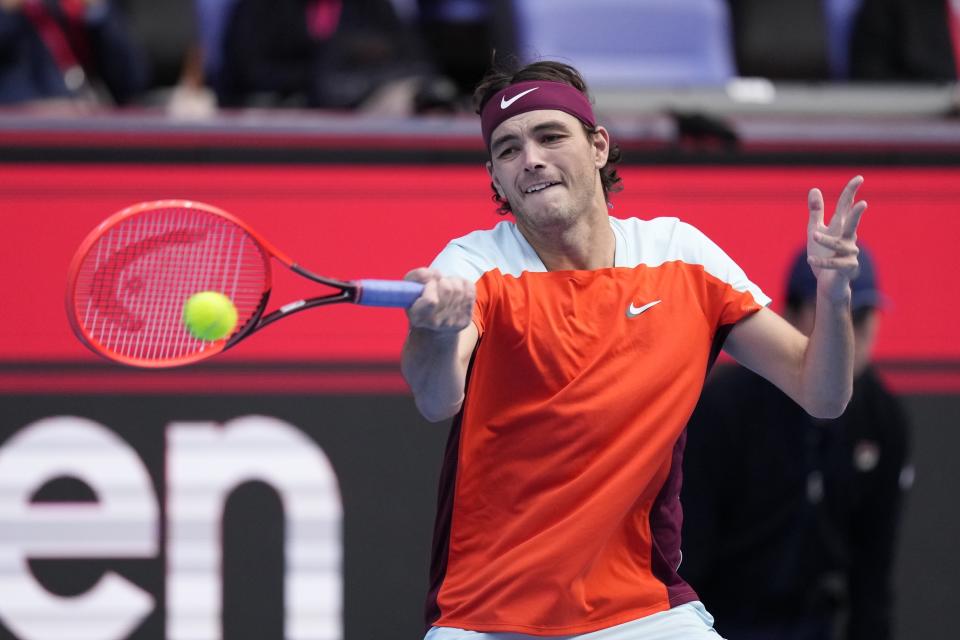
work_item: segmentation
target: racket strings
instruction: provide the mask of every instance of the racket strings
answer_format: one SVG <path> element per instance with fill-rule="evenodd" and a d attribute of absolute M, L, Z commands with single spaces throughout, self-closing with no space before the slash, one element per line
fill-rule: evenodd
<path fill-rule="evenodd" d="M 201 291 L 219 291 L 232 300 L 238 311 L 238 326 L 241 330 L 258 315 L 269 287 L 268 258 L 254 239 L 235 223 L 215 214 L 192 208 L 166 208 L 145 211 L 124 219 L 106 231 L 87 252 L 80 266 L 74 295 L 77 320 L 89 338 L 100 347 L 122 357 L 143 362 L 184 359 L 206 350 L 216 343 L 195 339 L 182 323 L 182 307 L 192 295 Z"/>

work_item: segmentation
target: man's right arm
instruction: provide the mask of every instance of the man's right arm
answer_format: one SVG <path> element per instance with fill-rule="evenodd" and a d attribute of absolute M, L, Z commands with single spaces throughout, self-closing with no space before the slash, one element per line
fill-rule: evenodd
<path fill-rule="evenodd" d="M 434 422 L 451 417 L 459 411 L 464 398 L 466 375 L 470 359 L 479 337 L 478 328 L 471 322 L 476 295 L 474 284 L 467 280 L 455 277 L 443 277 L 439 272 L 429 269 L 417 269 L 408 273 L 405 279 L 422 283 L 426 286 L 420 297 L 407 311 L 410 327 L 402 352 L 401 370 L 413 393 L 417 407 L 427 420 Z"/>

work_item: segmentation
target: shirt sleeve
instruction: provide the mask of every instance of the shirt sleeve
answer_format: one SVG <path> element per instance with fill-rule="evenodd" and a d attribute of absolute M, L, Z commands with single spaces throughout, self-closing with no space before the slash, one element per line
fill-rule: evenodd
<path fill-rule="evenodd" d="M 456 276 L 476 282 L 489 268 L 487 259 L 477 251 L 463 243 L 455 240 L 449 243 L 431 263 L 430 268 L 439 271 L 445 276 Z"/>
<path fill-rule="evenodd" d="M 492 295 L 491 289 L 494 288 L 499 279 L 484 276 L 476 284 L 476 300 L 473 312 L 473 322 L 477 328 L 479 336 L 482 336 L 484 332 L 490 312 Z"/>
<path fill-rule="evenodd" d="M 718 326 L 732 325 L 747 316 L 770 304 L 771 300 L 759 287 L 749 279 L 743 269 L 718 246 L 703 233 L 689 224 L 681 223 L 682 232 L 684 236 L 685 252 L 693 253 L 687 259 L 692 262 L 702 265 L 707 279 L 707 299 L 716 315 Z"/>

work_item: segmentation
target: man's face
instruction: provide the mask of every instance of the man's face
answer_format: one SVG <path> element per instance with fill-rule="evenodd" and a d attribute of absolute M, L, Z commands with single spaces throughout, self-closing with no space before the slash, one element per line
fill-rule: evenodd
<path fill-rule="evenodd" d="M 605 129 L 598 127 L 598 134 L 588 135 L 578 119 L 564 112 L 556 110 L 538 110 L 520 114 L 501 123 L 491 135 L 491 160 L 488 164 L 488 170 L 500 195 L 507 200 L 519 224 L 546 227 L 565 223 L 585 214 L 594 206 L 605 207 L 599 170 L 606 162 L 610 140 Z"/>

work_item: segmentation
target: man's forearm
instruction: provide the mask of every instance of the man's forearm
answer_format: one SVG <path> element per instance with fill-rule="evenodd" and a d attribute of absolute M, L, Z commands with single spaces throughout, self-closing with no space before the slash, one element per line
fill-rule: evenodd
<path fill-rule="evenodd" d="M 451 417 L 458 412 L 463 402 L 466 368 L 459 351 L 460 333 L 443 333 L 411 327 L 402 351 L 401 370 L 413 393 L 417 407 L 428 420 L 435 422 Z"/>
<path fill-rule="evenodd" d="M 835 302 L 820 297 L 817 302 L 815 324 L 805 352 L 801 374 L 801 385 L 804 408 L 812 415 L 819 418 L 835 418 L 843 413 L 852 395 L 853 375 L 854 343 L 849 299 Z"/>
<path fill-rule="evenodd" d="M 804 353 L 799 381 L 802 404 L 811 415 L 822 418 L 835 418 L 842 414 L 852 395 L 854 356 L 854 343 L 851 312 L 851 282 L 859 274 L 858 249 L 856 245 L 856 232 L 861 218 L 867 207 L 866 201 L 856 201 L 857 190 L 863 183 L 863 176 L 856 176 L 849 181 L 838 199 L 837 207 L 828 224 L 825 224 L 823 198 L 819 189 L 812 189 L 808 195 L 809 214 L 807 244 L 807 259 L 817 280 L 816 312 L 813 330 Z"/>

